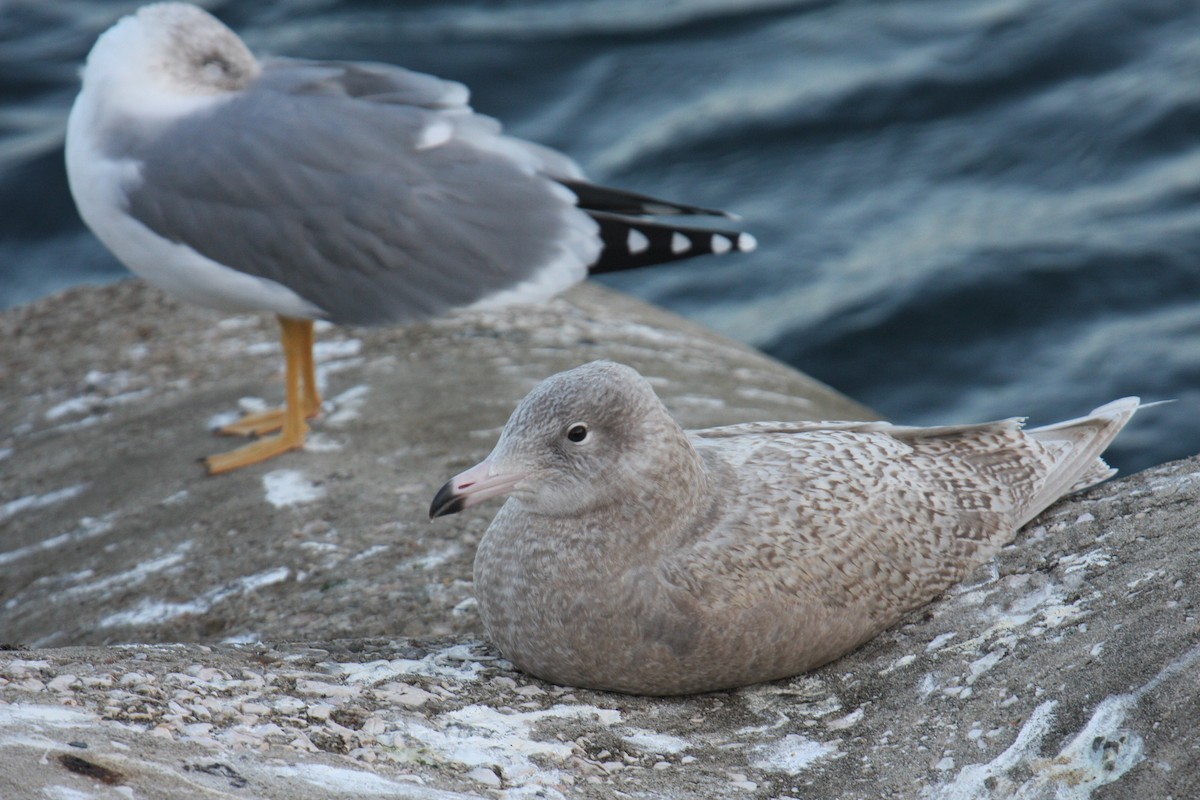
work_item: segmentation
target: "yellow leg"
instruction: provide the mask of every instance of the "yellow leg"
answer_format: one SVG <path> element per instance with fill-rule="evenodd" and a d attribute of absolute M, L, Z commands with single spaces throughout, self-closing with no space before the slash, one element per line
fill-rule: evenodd
<path fill-rule="evenodd" d="M 304 414 L 306 419 L 312 419 L 319 415 L 322 403 L 318 388 L 315 369 L 314 352 L 315 339 L 314 332 L 314 324 L 312 320 L 297 320 L 300 324 L 303 338 L 301 369 Z"/>
<path fill-rule="evenodd" d="M 319 415 L 322 403 L 317 386 L 313 354 L 314 336 L 312 320 L 288 319 L 288 323 L 295 325 L 297 329 L 296 336 L 301 337 L 300 351 L 302 355 L 300 370 L 303 415 L 305 419 L 312 419 Z M 218 428 L 216 432 L 221 435 L 255 437 L 281 430 L 286 416 L 286 408 L 274 408 L 245 415 L 236 422 Z M 285 324 L 285 318 L 280 317 L 281 327 Z"/>
<path fill-rule="evenodd" d="M 312 349 L 312 321 L 279 317 L 285 361 L 286 405 L 280 410 L 281 430 L 279 434 L 261 439 L 229 452 L 208 457 L 205 461 L 209 474 L 218 474 L 254 464 L 303 446 L 308 427 L 304 420 L 306 413 L 305 399 L 316 399 L 319 407 L 315 386 L 311 386 L 311 393 L 302 392 L 301 379 L 311 379 Z"/>

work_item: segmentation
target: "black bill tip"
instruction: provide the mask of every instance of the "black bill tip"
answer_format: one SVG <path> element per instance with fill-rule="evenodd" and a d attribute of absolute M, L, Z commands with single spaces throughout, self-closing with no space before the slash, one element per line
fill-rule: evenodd
<path fill-rule="evenodd" d="M 466 497 L 457 493 L 453 485 L 453 481 L 449 481 L 439 489 L 432 501 L 428 515 L 431 520 L 441 516 L 452 515 L 465 509 Z"/>

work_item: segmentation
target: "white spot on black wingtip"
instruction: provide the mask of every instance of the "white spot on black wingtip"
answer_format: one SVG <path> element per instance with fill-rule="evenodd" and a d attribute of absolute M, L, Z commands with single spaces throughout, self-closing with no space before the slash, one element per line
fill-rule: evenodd
<path fill-rule="evenodd" d="M 671 249 L 672 253 L 678 255 L 689 251 L 692 247 L 692 241 L 684 234 L 677 231 L 672 234 L 671 243 Z"/>
<path fill-rule="evenodd" d="M 630 253 L 635 255 L 646 251 L 650 245 L 649 239 L 640 231 L 631 227 L 628 232 L 626 244 L 627 248 Z"/>
<path fill-rule="evenodd" d="M 733 246 L 733 242 L 727 237 L 721 234 L 713 234 L 711 238 L 711 249 L 714 254 L 723 254 L 730 251 Z"/>
<path fill-rule="evenodd" d="M 758 246 L 757 239 L 751 234 L 743 232 L 738 235 L 737 244 L 738 251 L 743 252 L 754 252 Z"/>

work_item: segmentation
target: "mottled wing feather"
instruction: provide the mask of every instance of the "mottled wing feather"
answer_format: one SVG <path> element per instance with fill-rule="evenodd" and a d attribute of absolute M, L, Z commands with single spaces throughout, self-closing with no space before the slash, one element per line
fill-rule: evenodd
<path fill-rule="evenodd" d="M 1033 497 L 1019 524 L 1023 524 L 1065 494 L 1085 489 L 1113 476 L 1116 472 L 1099 457 L 1141 406 L 1139 397 L 1125 397 L 1096 408 L 1087 416 L 1032 429 L 1027 434 L 1056 455 L 1054 467 L 1038 494 Z"/>
<path fill-rule="evenodd" d="M 743 481 L 734 491 L 756 499 L 752 504 L 734 504 L 739 516 L 731 517 L 674 568 L 690 571 L 701 592 L 715 586 L 725 596 L 711 600 L 747 606 L 788 593 L 803 605 L 835 609 L 853 606 L 882 624 L 929 599 L 959 579 L 1013 537 L 1020 498 L 1035 491 L 1043 458 L 1040 445 L 1022 433 L 1016 420 L 985 425 L 926 429 L 900 428 L 883 423 L 800 423 L 794 426 L 761 423 L 695 432 L 699 448 L 715 447 Z M 711 576 L 737 574 L 737 580 L 711 580 Z"/>
<path fill-rule="evenodd" d="M 921 427 L 897 425 L 883 421 L 807 421 L 785 422 L 752 422 L 688 431 L 691 436 L 707 439 L 733 438 L 751 434 L 791 434 L 824 431 L 851 431 L 884 433 L 900 440 L 930 436 L 936 437 L 963 432 L 984 431 L 998 426 L 1005 428 L 1020 427 L 1024 418 L 1012 418 L 993 422 L 946 426 Z"/>
<path fill-rule="evenodd" d="M 1025 432 L 1018 418 L 985 424 L 920 428 L 873 422 L 752 423 L 690 432 L 698 449 L 727 463 L 741 483 L 728 491 L 735 496 L 756 498 L 752 503 L 730 502 L 733 514 L 668 569 L 670 583 L 692 592 L 717 593 L 707 601 L 748 607 L 790 594 L 803 606 L 833 610 L 853 606 L 883 626 L 958 581 L 1012 538 L 1019 526 L 1069 490 L 1112 475 L 1098 456 L 1138 407 L 1134 397 L 1098 409 L 1085 418 Z"/>
<path fill-rule="evenodd" d="M 1071 494 L 1091 488 L 1111 478 L 1117 474 L 1117 469 L 1110 467 L 1104 459 L 1097 457 L 1090 468 L 1077 479 L 1067 490 L 1066 494 Z"/>

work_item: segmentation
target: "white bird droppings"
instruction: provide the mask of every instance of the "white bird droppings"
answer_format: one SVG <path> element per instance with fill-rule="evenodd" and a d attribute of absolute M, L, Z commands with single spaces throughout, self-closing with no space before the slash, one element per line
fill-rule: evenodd
<path fill-rule="evenodd" d="M 48 421 L 53 421 L 68 415 L 81 414 L 90 411 L 96 403 L 95 399 L 89 396 L 80 396 L 63 401 L 49 408 L 44 414 L 44 418 Z"/>
<path fill-rule="evenodd" d="M 466 777 L 483 784 L 489 787 L 498 789 L 502 785 L 501 780 L 494 770 L 484 767 L 477 767 L 466 773 Z"/>
<path fill-rule="evenodd" d="M 81 541 L 99 536 L 112 530 L 112 520 L 114 515 L 110 515 L 100 519 L 88 517 L 82 518 L 77 528 L 71 531 L 47 538 L 30 545 L 12 550 L 0 552 L 0 566 L 42 551 L 49 550 L 68 543 Z M 0 513 L 0 521 L 4 521 L 3 513 Z"/>
<path fill-rule="evenodd" d="M 207 611 L 211 604 L 202 600 L 179 603 L 146 598 L 132 609 L 106 615 L 97 624 L 100 628 L 123 627 L 127 626 L 134 627 L 160 624 L 187 614 L 201 614 Z"/>
<path fill-rule="evenodd" d="M 5 703 L 0 705 L 0 729 L 11 728 L 21 722 L 31 722 L 48 727 L 77 727 L 91 724 L 98 718 L 94 713 L 48 704 Z M 12 662 L 8 668 L 13 669 L 20 667 L 22 662 Z M 28 664 L 41 663 L 49 666 L 47 662 L 24 662 Z"/>
<path fill-rule="evenodd" d="M 1059 560 L 1059 566 L 1067 574 L 1093 567 L 1104 567 L 1110 562 L 1109 554 L 1103 549 L 1099 548 L 1085 553 L 1064 555 Z"/>
<path fill-rule="evenodd" d="M 948 632 L 935 637 L 925 648 L 925 652 L 932 652 L 942 648 L 952 639 L 958 634 L 955 632 Z"/>
<path fill-rule="evenodd" d="M 206 423 L 206 429 L 212 431 L 237 422 L 241 418 L 242 414 L 236 411 L 225 411 L 214 415 L 209 418 Z"/>
<path fill-rule="evenodd" d="M 277 508 L 282 508 L 314 502 L 325 496 L 325 490 L 320 486 L 311 482 L 299 470 L 276 470 L 263 475 L 262 479 L 267 501 Z"/>
<path fill-rule="evenodd" d="M 345 446 L 344 442 L 336 438 L 320 433 L 310 433 L 305 441 L 304 448 L 306 452 L 318 453 L 331 452 L 337 452 L 343 450 Z"/>
<path fill-rule="evenodd" d="M 534 758 L 544 761 L 564 761 L 572 755 L 572 744 L 555 741 L 539 740 L 533 736 L 534 726 L 549 720 L 583 719 L 603 727 L 618 723 L 621 716 L 619 711 L 586 705 L 575 706 L 561 705 L 535 711 L 506 713 L 487 706 L 470 705 L 443 715 L 444 727 L 436 728 L 418 724 L 409 724 L 406 734 L 421 742 L 425 748 L 469 767 L 498 767 L 508 779 L 551 787 L 561 780 L 560 773 L 535 763 Z"/>
<path fill-rule="evenodd" d="M 35 509 L 39 509 L 71 499 L 77 496 L 87 488 L 87 482 L 70 486 L 41 495 L 29 495 L 0 504 L 0 522 L 5 521 L 19 513 Z"/>
<path fill-rule="evenodd" d="M 752 765 L 760 769 L 782 771 L 792 775 L 798 775 L 820 760 L 840 757 L 842 755 L 834 741 L 829 743 L 812 740 L 797 734 L 789 734 L 780 741 L 756 747 L 759 757 Z"/>
<path fill-rule="evenodd" d="M 357 385 L 333 397 L 328 403 L 335 409 L 325 417 L 325 424 L 335 426 L 358 418 L 366 397 L 370 390 L 368 385 Z"/>
<path fill-rule="evenodd" d="M 160 624 L 187 614 L 197 615 L 205 613 L 215 605 L 231 597 L 256 591 L 262 587 L 284 581 L 292 574 L 289 567 L 279 567 L 274 569 L 241 578 L 211 589 L 187 602 L 173 602 L 151 598 L 144 598 L 132 609 L 109 614 L 98 622 L 100 628 L 152 625 Z"/>
<path fill-rule="evenodd" d="M 263 355 L 276 355 L 282 351 L 280 343 L 273 341 L 263 341 L 244 345 L 243 350 L 243 354 L 252 356 Z"/>
<path fill-rule="evenodd" d="M 243 592 L 253 592 L 265 586 L 282 582 L 290 576 L 290 567 L 284 566 L 239 579 L 238 586 Z"/>
<path fill-rule="evenodd" d="M 394 781 L 367 771 L 320 764 L 297 764 L 275 767 L 274 771 L 278 776 L 286 778 L 297 778 L 315 786 L 340 794 L 352 794 L 358 796 L 366 794 L 373 796 L 410 798 L 416 794 L 413 783 Z"/>
<path fill-rule="evenodd" d="M 826 727 L 832 730 L 841 730 L 849 728 L 860 722 L 864 715 L 864 710 L 861 706 L 852 712 L 842 717 L 826 721 Z"/>
<path fill-rule="evenodd" d="M 966 680 L 968 685 L 972 684 L 983 674 L 992 668 L 1001 661 L 1005 654 L 1003 651 L 997 650 L 988 653 L 980 658 L 972 662 L 969 666 L 970 673 Z"/>
<path fill-rule="evenodd" d="M 478 657 L 472 653 L 470 645 L 457 645 L 418 659 L 404 659 L 384 660 L 362 663 L 347 663 L 339 665 L 347 683 L 375 683 L 396 678 L 418 675 L 462 681 L 477 681 L 485 666 Z"/>
<path fill-rule="evenodd" d="M 238 399 L 238 407 L 243 414 L 255 413 L 265 411 L 270 408 L 270 404 L 262 398 L 253 396 L 246 396 Z"/>
<path fill-rule="evenodd" d="M 916 660 L 916 655 L 912 654 L 908 654 L 897 659 L 889 666 L 882 670 L 880 670 L 878 674 L 883 675 L 889 674 L 898 669 L 908 666 Z"/>
<path fill-rule="evenodd" d="M 320 361 L 348 358 L 359 355 L 362 349 L 362 341 L 358 339 L 346 339 L 340 340 L 315 342 L 313 349 L 314 359 Z"/>
<path fill-rule="evenodd" d="M 680 753 L 692 745 L 689 742 L 677 736 L 631 728 L 622 734 L 622 738 L 638 749 L 659 755 Z"/>
<path fill-rule="evenodd" d="M 1033 710 L 1011 745 L 991 762 L 965 766 L 950 783 L 923 788 L 921 797 L 936 800 L 969 800 L 973 798 L 1006 797 L 1029 798 L 1054 796 L 1058 800 L 1088 800 L 1096 789 L 1117 780 L 1146 758 L 1143 738 L 1125 725 L 1127 714 L 1150 692 L 1166 681 L 1180 674 L 1189 674 L 1200 660 L 1199 644 L 1163 668 L 1156 676 L 1131 692 L 1109 696 L 1097 704 L 1090 719 L 1056 756 L 1047 758 L 1042 744 L 1051 729 L 1057 701 L 1045 701 Z"/>

